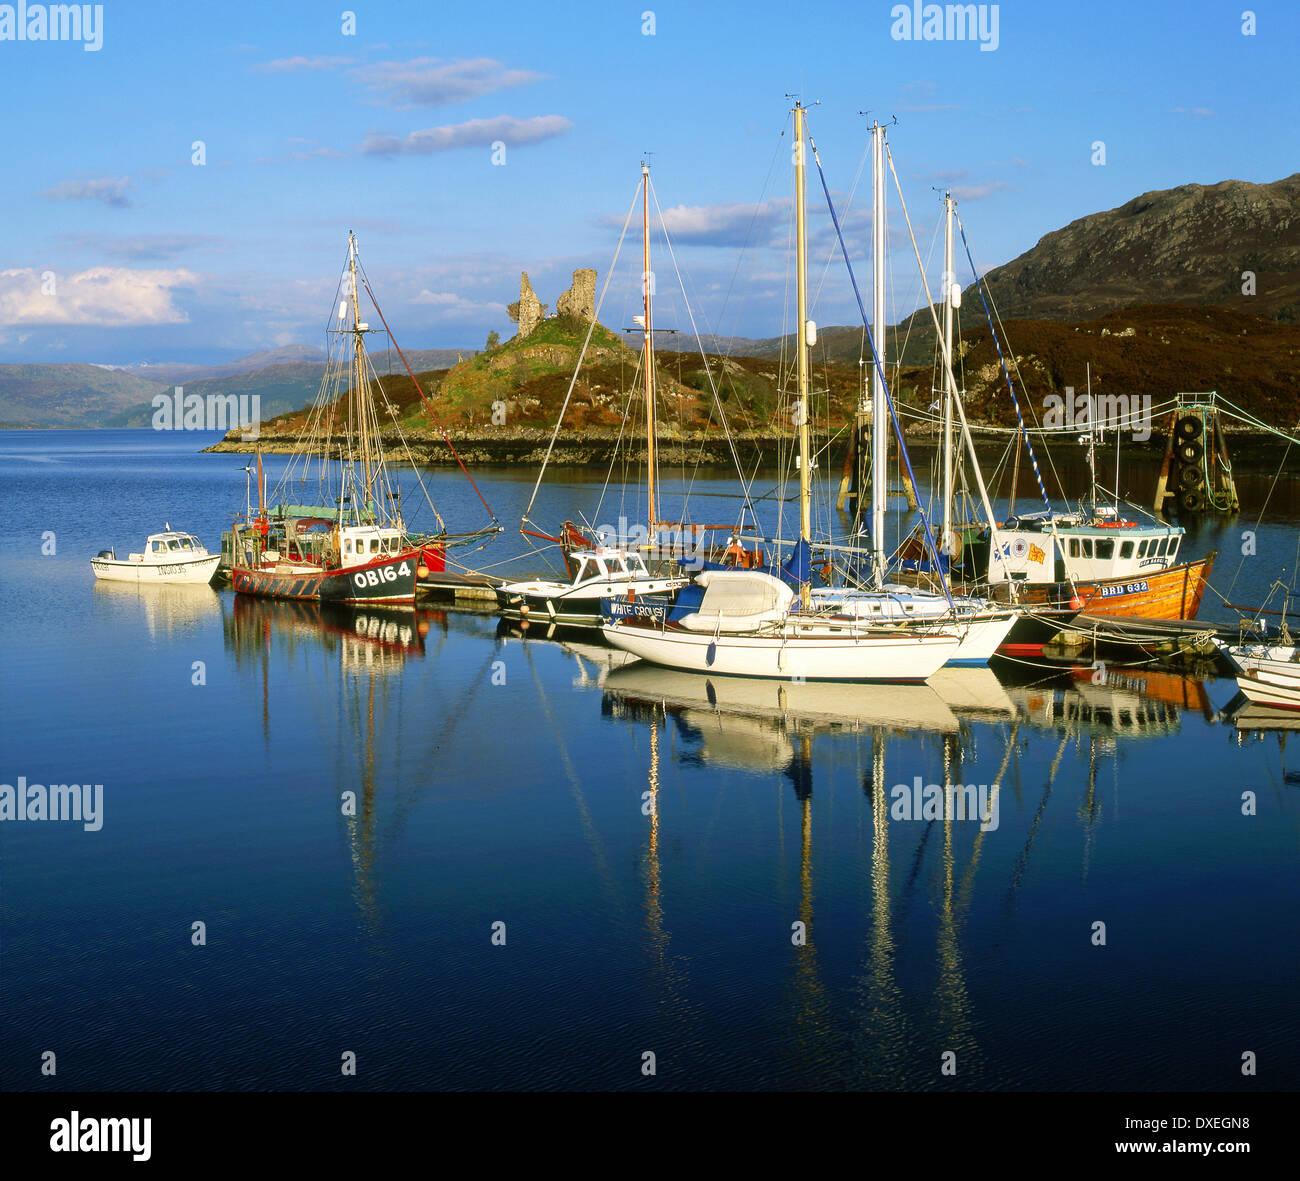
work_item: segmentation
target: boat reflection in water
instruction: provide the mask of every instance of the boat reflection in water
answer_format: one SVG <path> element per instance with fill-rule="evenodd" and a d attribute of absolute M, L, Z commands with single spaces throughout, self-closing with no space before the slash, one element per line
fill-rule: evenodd
<path fill-rule="evenodd" d="M 336 736 L 336 746 L 322 762 L 334 768 L 339 804 L 335 806 L 344 828 L 353 868 L 353 894 L 369 934 L 378 936 L 380 914 L 374 871 L 379 810 L 375 785 L 402 788 L 401 780 L 376 771 L 376 752 L 385 768 L 392 764 L 393 736 L 383 733 L 390 720 L 400 716 L 401 672 L 408 662 L 424 658 L 426 638 L 435 627 L 446 633 L 446 613 L 398 607 L 353 608 L 324 602 L 236 596 L 225 620 L 226 643 L 238 665 L 255 664 L 261 675 L 263 737 L 270 748 L 272 715 L 278 708 L 285 716 L 280 728 L 298 726 L 303 709 L 328 715 L 328 729 Z"/>
<path fill-rule="evenodd" d="M 93 585 L 96 606 L 115 611 L 141 610 L 151 640 L 156 641 L 181 638 L 221 612 L 221 598 L 213 588 L 205 584 L 139 584 L 113 581 L 97 580 Z"/>
<path fill-rule="evenodd" d="M 1210 721 L 1214 715 L 1203 680 L 1160 671 L 1099 667 L 1078 668 L 1029 684 L 1009 687 L 1007 691 L 1024 721 L 1035 729 L 1053 730 L 1070 735 L 1093 735 L 1118 740 L 1164 736 L 1180 731 L 1182 712 L 1195 711 Z"/>
<path fill-rule="evenodd" d="M 963 941 L 977 897 L 1003 896 L 1002 913 L 1013 916 L 1024 881 L 1033 880 L 1036 838 L 1063 820 L 1050 801 L 1070 746 L 1088 767 L 1071 823 L 1082 833 L 1081 874 L 1087 880 L 1101 815 L 1100 770 L 1116 760 L 1119 743 L 1176 734 L 1186 710 L 1211 715 L 1203 683 L 1165 674 L 1081 670 L 1034 685 L 1004 684 L 990 669 L 946 670 L 924 686 L 885 686 L 787 682 L 693 674 L 634 662 L 603 676 L 602 715 L 649 732 L 649 814 L 645 856 L 650 944 L 679 987 L 687 967 L 667 955 L 659 848 L 664 839 L 658 808 L 665 734 L 681 767 L 779 777 L 792 788 L 799 814 L 798 899 L 792 915 L 803 943 L 792 942 L 790 1068 L 795 1078 L 837 1060 L 845 1073 L 825 1084 L 864 1087 L 933 1086 L 932 1072 L 918 1065 L 917 1044 L 938 1045 L 957 1054 L 965 1079 L 979 1079 L 985 1063 Z M 826 880 L 857 828 L 863 905 L 870 918 L 848 1002 L 837 1002 L 826 978 L 829 951 L 818 947 L 814 917 L 842 906 L 846 899 L 816 894 L 817 879 Z M 948 815 L 911 824 L 894 815 L 894 786 L 919 774 L 928 782 L 988 781 L 991 808 L 1014 807 L 1001 831 Z M 860 829 L 835 793 L 846 757 L 863 792 Z M 916 941 L 920 911 L 932 916 L 928 956 Z M 1046 772 L 1040 800 L 1021 798 L 1039 768 Z M 821 827 L 814 826 L 814 776 L 823 783 Z M 1052 734 L 1051 746 L 1029 758 L 1038 731 Z M 838 833 L 820 859 L 814 855 L 815 835 L 825 847 L 830 830 Z M 846 1015 L 853 1053 L 841 1052 Z M 772 820 L 783 835 L 783 807 Z"/>
<path fill-rule="evenodd" d="M 602 687 L 609 673 L 626 665 L 641 663 L 628 653 L 608 646 L 590 628 L 564 628 L 553 625 L 541 627 L 502 618 L 498 620 L 496 634 L 503 648 L 512 642 L 522 643 L 525 653 L 538 646 L 554 645 L 574 659 L 577 670 L 572 684 L 577 688 Z"/>

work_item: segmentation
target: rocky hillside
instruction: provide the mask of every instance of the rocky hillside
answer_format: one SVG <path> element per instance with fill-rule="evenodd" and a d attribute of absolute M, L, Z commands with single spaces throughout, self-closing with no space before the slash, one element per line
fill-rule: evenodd
<path fill-rule="evenodd" d="M 1004 318 L 1078 321 L 1137 304 L 1172 303 L 1221 306 L 1289 323 L 1300 321 L 1300 177 L 1299 173 L 1267 185 L 1231 180 L 1208 186 L 1190 184 L 1142 195 L 1113 210 L 1089 215 L 1043 237 L 1031 250 L 989 273 L 985 280 Z M 1250 282 L 1247 272 L 1254 276 L 1254 294 L 1242 292 Z"/>

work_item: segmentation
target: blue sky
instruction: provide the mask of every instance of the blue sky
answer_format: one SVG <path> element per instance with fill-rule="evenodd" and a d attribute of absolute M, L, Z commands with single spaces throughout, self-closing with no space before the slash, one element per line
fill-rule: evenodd
<path fill-rule="evenodd" d="M 854 187 L 868 142 L 862 110 L 898 121 L 889 138 L 915 227 L 928 256 L 939 214 L 937 186 L 952 185 L 981 267 L 1006 262 L 1070 220 L 1176 184 L 1275 180 L 1298 170 L 1293 67 L 1300 51 L 1300 9 L 1290 0 L 1254 5 L 1255 35 L 1242 35 L 1246 0 L 1067 4 L 1012 0 L 997 5 L 997 49 L 969 40 L 896 40 L 894 3 L 579 3 L 460 5 L 353 0 L 205 5 L 110 0 L 102 5 L 102 46 L 0 39 L 6 182 L 0 191 L 0 361 L 211 362 L 286 344 L 322 344 L 349 228 L 357 230 L 367 273 L 402 346 L 480 347 L 488 331 L 514 332 L 504 312 L 526 268 L 544 302 L 553 303 L 578 265 L 606 270 L 646 152 L 698 322 L 722 333 L 761 337 L 788 324 L 789 91 L 815 103 L 810 126 L 838 202 Z M 815 176 L 809 182 L 815 317 L 826 325 L 856 320 L 842 264 L 825 265 L 831 243 Z M 890 197 L 892 299 L 896 317 L 914 308 L 918 287 L 896 195 Z M 625 328 L 633 313 L 638 241 L 623 257 L 601 320 Z M 658 323 L 687 325 L 684 304 L 661 245 L 657 251 Z M 861 279 L 867 280 L 868 170 L 861 172 L 848 223 Z M 491 143 L 506 143 L 505 164 L 493 164 Z M 1092 163 L 1096 140 L 1105 142 L 1106 165 Z M 194 141 L 203 141 L 206 163 L 192 163 Z"/>

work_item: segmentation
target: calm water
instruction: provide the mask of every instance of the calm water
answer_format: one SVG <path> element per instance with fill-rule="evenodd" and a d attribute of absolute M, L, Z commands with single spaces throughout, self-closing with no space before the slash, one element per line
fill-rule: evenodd
<path fill-rule="evenodd" d="M 1236 727 L 1224 715 L 1235 686 L 1135 670 L 1095 679 L 1022 666 L 902 691 L 776 685 L 654 674 L 594 645 L 507 637 L 489 616 L 462 612 L 323 614 L 314 608 L 241 601 L 206 588 L 125 589 L 95 584 L 86 559 L 111 543 L 124 553 L 167 520 L 212 544 L 245 496 L 244 457 L 198 455 L 195 436 L 126 432 L 0 433 L 6 512 L 0 540 L 3 782 L 103 784 L 102 828 L 22 821 L 0 825 L 0 1065 L 10 1089 L 750 1088 L 1267 1090 L 1300 1085 L 1295 982 L 1300 965 L 1300 732 Z M 1213 585 L 1236 602 L 1257 602 L 1294 557 L 1300 523 L 1300 483 L 1293 460 L 1257 529 L 1254 558 L 1240 556 L 1282 452 L 1241 473 L 1242 517 L 1201 524 L 1186 552 L 1221 551 Z M 930 782 L 996 783 L 996 828 L 962 820 L 890 819 L 891 787 Z M 520 553 L 515 524 L 536 473 L 484 471 L 474 474 L 508 531 L 481 555 L 485 565 Z M 595 510 L 601 478 L 559 473 L 532 516 L 545 529 L 578 512 L 616 522 L 619 508 Z M 452 472 L 425 475 L 452 528 L 479 524 L 472 492 Z M 726 520 L 728 480 L 697 484 Z M 1126 486 L 1149 487 L 1152 471 L 1126 469 Z M 1240 1076 L 1245 1050 L 1258 1054 L 1258 1078 Z M 57 1053 L 57 1076 L 40 1075 L 42 1052 Z M 340 1076 L 345 1051 L 357 1054 L 357 1077 Z M 940 1075 L 943 1053 L 956 1053 L 956 1077 Z M 1242 816 L 1244 790 L 1256 793 L 1257 816 Z M 192 945 L 193 923 L 206 923 L 206 947 Z M 1211 595 L 1202 614 L 1227 618 Z"/>

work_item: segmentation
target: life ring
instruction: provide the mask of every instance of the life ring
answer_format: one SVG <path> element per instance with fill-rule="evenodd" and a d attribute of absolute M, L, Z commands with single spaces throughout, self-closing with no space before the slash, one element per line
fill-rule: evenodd
<path fill-rule="evenodd" d="M 829 559 L 822 564 L 820 571 L 824 585 L 830 585 L 832 570 L 832 562 Z"/>

